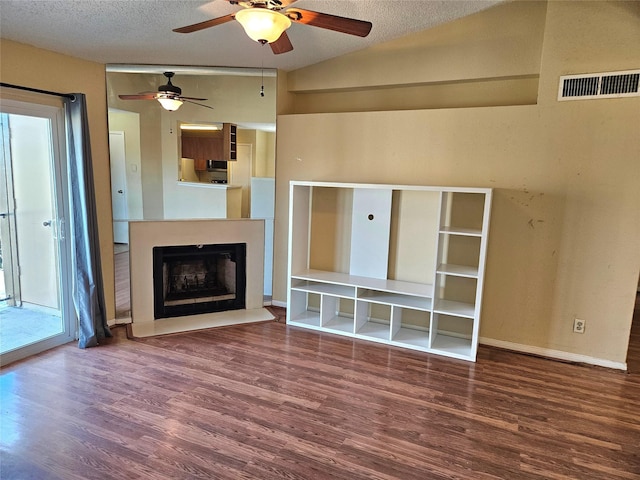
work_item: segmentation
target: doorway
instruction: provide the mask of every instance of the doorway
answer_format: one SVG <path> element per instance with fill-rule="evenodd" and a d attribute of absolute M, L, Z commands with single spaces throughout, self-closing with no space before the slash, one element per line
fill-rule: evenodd
<path fill-rule="evenodd" d="M 0 159 L 0 362 L 6 364 L 72 340 L 75 336 L 75 323 L 71 321 L 71 283 L 69 275 L 70 250 L 67 198 L 63 108 L 3 100 L 0 116 L 2 153 Z"/>

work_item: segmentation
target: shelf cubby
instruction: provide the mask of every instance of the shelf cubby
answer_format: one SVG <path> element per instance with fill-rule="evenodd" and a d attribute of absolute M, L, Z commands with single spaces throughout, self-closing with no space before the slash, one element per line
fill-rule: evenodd
<path fill-rule="evenodd" d="M 432 350 L 445 352 L 459 358 L 467 358 L 475 353 L 477 342 L 474 341 L 474 336 L 473 319 L 456 317 L 444 314 L 434 313 L 432 321 L 431 342 L 430 346 Z"/>
<path fill-rule="evenodd" d="M 441 265 L 448 265 L 471 268 L 475 270 L 475 277 L 479 268 L 480 253 L 482 238 L 474 235 L 464 235 L 446 234 L 441 232 L 439 236 L 437 259 Z M 437 271 L 441 271 L 440 266 Z M 452 266 L 452 271 L 456 268 Z"/>
<path fill-rule="evenodd" d="M 342 333 L 352 334 L 354 330 L 354 322 L 353 313 L 355 305 L 354 300 L 327 295 L 323 295 L 321 302 L 321 326 L 326 329 Z"/>
<path fill-rule="evenodd" d="M 436 276 L 436 290 L 433 310 L 437 313 L 444 313 L 462 317 L 474 318 L 475 314 L 475 303 L 477 288 L 477 276 L 455 275 L 439 272 Z"/>
<path fill-rule="evenodd" d="M 429 349 L 430 315 L 429 311 L 415 310 L 395 306 L 392 317 L 391 332 L 391 339 L 394 344 L 411 348 L 425 349 Z"/>
<path fill-rule="evenodd" d="M 292 290 L 290 293 L 290 300 L 287 314 L 288 313 L 291 323 L 297 324 L 310 327 L 315 327 L 319 328 L 321 326 L 320 307 L 320 295 L 306 292 Z"/>
<path fill-rule="evenodd" d="M 378 304 L 367 302 L 357 302 L 356 306 L 355 323 L 355 332 L 356 336 L 377 341 L 390 341 L 391 305 Z"/>
<path fill-rule="evenodd" d="M 440 231 L 447 233 L 459 235 L 482 236 L 483 232 L 484 216 L 486 207 L 485 203 L 487 196 L 484 192 L 454 191 L 442 191 L 441 220 Z"/>

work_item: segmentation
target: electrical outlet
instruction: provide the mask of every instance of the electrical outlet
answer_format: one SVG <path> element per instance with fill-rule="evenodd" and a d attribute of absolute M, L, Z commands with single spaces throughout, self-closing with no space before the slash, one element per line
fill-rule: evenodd
<path fill-rule="evenodd" d="M 586 322 L 587 321 L 580 319 L 576 318 L 574 319 L 573 332 L 576 333 L 581 333 L 581 334 L 585 332 Z"/>

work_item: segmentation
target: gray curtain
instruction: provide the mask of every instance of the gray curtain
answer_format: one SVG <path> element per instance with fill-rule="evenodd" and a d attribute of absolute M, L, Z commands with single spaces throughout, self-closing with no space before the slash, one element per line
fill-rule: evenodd
<path fill-rule="evenodd" d="M 91 151 L 85 98 L 85 94 L 73 94 L 73 98 L 64 98 L 65 104 L 68 152 L 68 165 L 72 218 L 71 224 L 74 265 L 73 277 L 74 281 L 73 291 L 74 305 L 79 324 L 79 347 L 84 348 L 98 345 L 101 339 L 112 336 L 107 324 L 100 254 Z"/>

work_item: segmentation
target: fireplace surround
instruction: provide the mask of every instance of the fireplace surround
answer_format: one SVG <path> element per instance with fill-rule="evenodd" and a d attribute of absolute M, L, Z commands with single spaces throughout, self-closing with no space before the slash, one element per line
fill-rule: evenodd
<path fill-rule="evenodd" d="M 192 220 L 133 221 L 129 223 L 130 247 L 131 300 L 132 314 L 131 334 L 135 337 L 142 337 L 167 334 L 223 326 L 271 320 L 275 317 L 264 307 L 264 237 L 265 225 L 263 219 L 199 219 Z M 246 244 L 245 266 L 246 272 L 245 307 L 237 309 L 155 319 L 154 308 L 153 256 L 153 247 L 212 245 L 217 244 Z"/>

